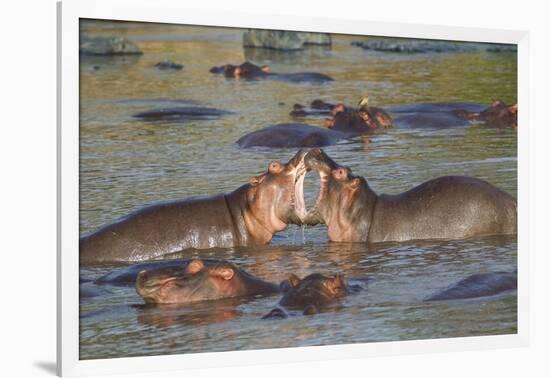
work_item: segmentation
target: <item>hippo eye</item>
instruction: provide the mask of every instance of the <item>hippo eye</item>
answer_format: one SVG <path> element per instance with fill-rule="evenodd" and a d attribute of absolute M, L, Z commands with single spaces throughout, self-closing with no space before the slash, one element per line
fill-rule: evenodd
<path fill-rule="evenodd" d="M 272 161 L 269 165 L 268 169 L 270 173 L 278 173 L 282 170 L 282 166 L 280 162 L 276 161 Z"/>

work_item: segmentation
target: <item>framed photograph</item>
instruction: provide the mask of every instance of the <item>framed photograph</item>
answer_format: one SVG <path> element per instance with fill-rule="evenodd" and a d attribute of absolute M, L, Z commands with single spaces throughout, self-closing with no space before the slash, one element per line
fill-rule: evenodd
<path fill-rule="evenodd" d="M 107 3 L 58 3 L 58 231 L 58 374 L 64 376 L 140 372 L 269 363 L 519 346 L 527 344 L 528 295 L 527 158 L 528 122 L 527 75 L 528 37 L 527 32 L 380 23 L 192 10 L 170 1 L 154 2 L 117 0 Z"/>

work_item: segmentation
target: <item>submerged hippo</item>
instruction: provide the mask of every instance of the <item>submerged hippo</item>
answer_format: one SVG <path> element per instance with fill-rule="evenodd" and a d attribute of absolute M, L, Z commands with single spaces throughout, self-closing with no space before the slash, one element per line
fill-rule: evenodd
<path fill-rule="evenodd" d="M 184 66 L 181 64 L 170 61 L 161 61 L 153 66 L 160 70 L 179 70 L 183 69 Z"/>
<path fill-rule="evenodd" d="M 348 133 L 323 128 L 300 123 L 283 123 L 269 126 L 247 134 L 242 137 L 236 142 L 238 146 L 242 148 L 261 147 L 281 148 L 298 147 L 322 147 L 332 145 L 343 139 L 353 136 Z"/>
<path fill-rule="evenodd" d="M 289 279 L 280 284 L 283 295 L 278 305 L 291 310 L 302 310 L 304 315 L 310 315 L 329 310 L 338 304 L 338 300 L 353 292 L 359 291 L 361 288 L 357 285 L 349 285 L 348 282 L 342 275 L 338 274 L 332 277 L 328 277 L 317 273 L 313 273 L 300 280 L 296 275 L 291 275 Z M 276 308 L 264 316 L 263 319 L 272 318 L 284 318 L 288 316 L 282 309 Z"/>
<path fill-rule="evenodd" d="M 490 296 L 517 289 L 517 272 L 493 272 L 472 275 L 425 299 L 427 301 L 435 301 L 474 298 Z"/>
<path fill-rule="evenodd" d="M 283 230 L 298 217 L 302 217 L 305 212 L 305 203 L 303 197 L 303 183 L 305 172 L 303 161 L 305 151 L 301 150 L 286 164 L 275 161 L 270 163 L 266 172 L 251 178 L 249 183 L 228 194 L 221 194 L 209 197 L 188 199 L 156 204 L 142 208 L 80 239 L 80 263 L 84 264 L 123 261 L 139 261 L 151 259 L 190 248 L 201 249 L 217 247 L 226 248 L 238 246 L 259 245 L 268 243 L 275 233 Z"/>
<path fill-rule="evenodd" d="M 148 303 L 167 304 L 172 303 L 185 304 L 200 301 L 249 296 L 274 294 L 279 292 L 278 285 L 261 280 L 240 269 L 235 265 L 226 261 L 213 260 L 205 261 L 198 259 L 193 259 L 187 264 L 178 269 L 173 267 L 142 271 L 138 274 L 136 282 L 136 292 Z"/>
<path fill-rule="evenodd" d="M 376 130 L 392 127 L 393 120 L 387 112 L 380 108 L 368 105 L 368 97 L 364 96 L 360 100 L 357 108 L 347 107 L 342 104 L 335 105 L 331 112 L 332 117 L 326 121 L 326 126 L 334 130 L 362 133 L 370 133 Z"/>
<path fill-rule="evenodd" d="M 359 100 L 357 108 L 348 107 L 343 104 L 333 104 L 322 101 L 324 100 L 317 99 L 311 102 L 309 109 L 300 104 L 295 104 L 290 114 L 293 117 L 316 116 L 331 116 L 325 122 L 325 126 L 333 130 L 356 134 L 372 133 L 376 130 L 392 127 L 393 121 L 391 117 L 386 111 L 381 108 L 367 105 L 369 100 L 368 96 L 364 96 Z"/>
<path fill-rule="evenodd" d="M 261 66 L 261 67 L 247 61 L 240 65 L 236 65 L 228 64 L 220 66 L 211 67 L 210 72 L 216 74 L 222 74 L 228 78 L 246 79 L 250 80 L 265 79 L 277 80 L 297 83 L 306 82 L 319 84 L 335 80 L 327 75 L 319 73 L 313 72 L 285 73 L 273 73 L 268 66 Z"/>
<path fill-rule="evenodd" d="M 178 107 L 158 108 L 148 110 L 134 114 L 132 117 L 148 121 L 154 121 L 171 120 L 180 121 L 203 120 L 210 120 L 219 118 L 234 113 L 227 111 L 213 108 L 192 106 L 176 106 Z"/>
<path fill-rule="evenodd" d="M 392 113 L 397 115 L 394 123 L 397 127 L 412 128 L 431 128 L 435 129 L 459 127 L 465 127 L 470 125 L 472 121 L 482 123 L 490 127 L 505 128 L 517 128 L 517 104 L 509 106 L 497 100 L 488 107 L 480 104 L 460 102 L 452 103 L 435 103 L 403 105 L 387 109 Z"/>
<path fill-rule="evenodd" d="M 490 127 L 501 128 L 517 128 L 517 110 L 518 112 L 517 104 L 507 105 L 500 100 L 496 100 L 487 108 L 479 112 L 460 111 L 456 113 L 459 117 L 474 121 L 483 123 Z"/>
<path fill-rule="evenodd" d="M 418 239 L 459 239 L 484 235 L 513 234 L 517 233 L 517 217 L 516 202 L 513 197 L 484 181 L 475 178 L 462 176 L 449 176 L 433 179 L 398 195 L 377 195 L 370 187 L 363 177 L 354 176 L 349 168 L 338 165 L 320 149 L 313 149 L 305 157 L 306 168 L 318 171 L 321 181 L 319 193 L 314 205 L 303 220 L 307 224 L 326 223 L 328 230 L 328 236 L 331 241 L 350 242 L 366 242 L 370 243 L 392 241 L 397 242 Z"/>

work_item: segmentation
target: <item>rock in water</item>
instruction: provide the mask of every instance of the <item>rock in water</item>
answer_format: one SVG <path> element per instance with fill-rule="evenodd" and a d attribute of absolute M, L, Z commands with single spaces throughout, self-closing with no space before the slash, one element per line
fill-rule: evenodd
<path fill-rule="evenodd" d="M 366 50 L 371 50 L 383 52 L 404 53 L 435 53 L 458 52 L 487 51 L 488 52 L 517 52 L 517 46 L 512 44 L 499 44 L 481 43 L 454 41 L 436 40 L 429 40 L 406 38 L 370 37 L 365 41 L 354 41 L 350 44 L 354 46 L 360 47 Z"/>
<path fill-rule="evenodd" d="M 292 31 L 265 30 L 249 29 L 243 33 L 243 47 L 256 47 L 280 50 L 302 50 L 305 45 L 331 45 L 331 36 L 326 33 L 300 32 Z"/>
<path fill-rule="evenodd" d="M 123 37 L 107 37 L 99 36 L 95 37 L 81 36 L 80 39 L 79 49 L 81 54 L 86 55 L 139 55 L 143 53 L 134 43 Z"/>

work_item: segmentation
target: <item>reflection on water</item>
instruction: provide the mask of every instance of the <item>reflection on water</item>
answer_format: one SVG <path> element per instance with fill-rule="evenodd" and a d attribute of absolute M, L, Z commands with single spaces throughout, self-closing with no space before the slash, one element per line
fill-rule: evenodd
<path fill-rule="evenodd" d="M 316 98 L 353 104 L 366 92 L 374 105 L 384 106 L 433 101 L 465 101 L 487 103 L 496 98 L 509 102 L 516 102 L 516 54 L 466 53 L 406 55 L 369 52 L 349 46 L 352 36 L 334 36 L 332 49 L 311 49 L 291 54 L 242 50 L 239 29 L 181 27 L 172 25 L 108 24 L 89 23 L 84 26 L 87 33 L 124 35 L 137 43 L 145 54 L 132 58 L 85 58 L 81 59 L 80 231 L 84 235 L 140 206 L 159 201 L 231 191 L 266 168 L 269 160 L 286 160 L 295 154 L 295 149 L 262 149 L 240 150 L 233 143 L 242 135 L 271 124 L 291 121 L 288 115 L 293 103 L 307 103 Z M 513 236 L 459 241 L 430 241 L 369 246 L 363 244 L 327 243 L 325 226 L 304 229 L 293 226 L 275 236 L 271 245 L 255 248 L 239 248 L 184 252 L 179 257 L 227 258 L 266 281 L 279 282 L 293 272 L 301 277 L 314 272 L 329 274 L 342 271 L 347 277 L 369 278 L 367 289 L 344 300 L 339 311 L 272 321 L 260 320 L 279 301 L 277 296 L 199 304 L 189 307 L 145 306 L 132 287 L 109 287 L 101 295 L 81 299 L 80 359 L 214 351 L 510 333 L 516 332 L 516 293 L 493 298 L 452 302 L 422 302 L 423 298 L 473 273 L 515 270 L 517 243 Z M 371 137 L 368 143 L 360 137 L 326 148 L 327 154 L 367 179 L 377 193 L 399 193 L 432 178 L 453 173 L 481 178 L 517 196 L 517 140 L 516 131 L 489 129 L 479 126 L 444 130 L 394 129 Z M 240 63 L 246 59 L 271 66 L 277 72 L 319 71 L 337 79 L 325 85 L 300 85 L 275 81 L 243 81 L 226 79 L 207 72 L 211 66 L 229 63 Z M 154 122 L 133 119 L 132 114 L 158 107 L 187 106 L 191 103 L 235 112 L 219 120 Z M 95 279 L 116 266 L 81 268 L 81 277 Z M 182 71 L 161 71 L 154 68 L 155 63 L 168 60 L 185 65 Z M 310 203 L 315 195 L 317 179 L 312 172 L 306 178 L 306 197 Z M 307 123 L 321 125 L 319 118 L 304 119 Z"/>

